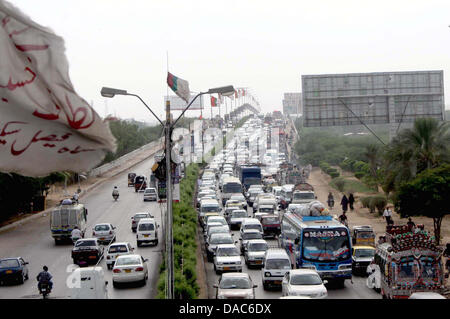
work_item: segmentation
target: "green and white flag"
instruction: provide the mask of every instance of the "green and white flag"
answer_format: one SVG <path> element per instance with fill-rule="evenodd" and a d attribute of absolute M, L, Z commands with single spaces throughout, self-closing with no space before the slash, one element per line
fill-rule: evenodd
<path fill-rule="evenodd" d="M 168 71 L 167 82 L 168 86 L 172 89 L 173 92 L 181 98 L 188 103 L 189 103 L 190 99 L 190 95 L 189 84 L 188 82 L 182 79 L 175 76 L 169 72 Z"/>

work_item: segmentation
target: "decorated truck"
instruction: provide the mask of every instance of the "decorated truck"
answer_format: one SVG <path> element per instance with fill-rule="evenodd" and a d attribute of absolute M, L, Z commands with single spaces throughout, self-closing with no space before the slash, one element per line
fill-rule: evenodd
<path fill-rule="evenodd" d="M 444 290 L 444 270 L 442 260 L 443 248 L 435 245 L 434 239 L 428 232 L 424 230 L 422 224 L 413 230 L 413 229 L 407 226 L 388 226 L 385 235 L 381 237 L 376 247 L 374 259 L 367 269 L 368 276 L 367 281 L 367 286 L 381 292 L 383 299 L 407 299 L 412 293 L 419 292 L 429 292 L 442 293 Z"/>

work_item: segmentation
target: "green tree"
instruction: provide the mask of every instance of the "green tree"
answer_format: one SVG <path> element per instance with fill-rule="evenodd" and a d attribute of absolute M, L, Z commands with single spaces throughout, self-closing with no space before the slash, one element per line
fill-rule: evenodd
<path fill-rule="evenodd" d="M 450 139 L 449 122 L 445 122 L 439 123 L 436 119 L 430 118 L 421 118 L 415 120 L 413 128 L 402 130 L 385 149 L 385 162 L 384 164 L 386 171 L 390 172 L 389 180 L 394 183 L 396 187 L 403 182 L 412 180 L 417 174 L 427 169 L 438 167 L 441 164 L 450 162 Z"/>
<path fill-rule="evenodd" d="M 425 216 L 433 218 L 435 239 L 436 243 L 440 244 L 441 223 L 445 215 L 450 214 L 450 202 L 447 195 L 450 194 L 450 164 L 445 164 L 440 167 L 426 170 L 419 174 L 411 181 L 402 184 L 399 188 L 394 199 L 395 206 L 401 217 L 414 216 Z"/>

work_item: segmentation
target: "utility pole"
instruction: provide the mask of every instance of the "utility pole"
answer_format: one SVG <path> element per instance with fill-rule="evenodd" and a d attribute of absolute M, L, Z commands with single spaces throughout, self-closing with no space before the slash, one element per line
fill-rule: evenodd
<path fill-rule="evenodd" d="M 167 218 L 166 227 L 166 252 L 167 256 L 166 261 L 168 274 L 167 279 L 166 288 L 167 286 L 166 295 L 167 299 L 174 299 L 174 271 L 173 248 L 173 236 L 172 223 L 173 219 L 172 212 L 172 181 L 171 158 L 171 130 L 170 107 L 170 102 L 168 99 L 166 102 L 166 114 L 165 137 L 166 168 L 166 193 L 167 205 L 166 220 Z"/>

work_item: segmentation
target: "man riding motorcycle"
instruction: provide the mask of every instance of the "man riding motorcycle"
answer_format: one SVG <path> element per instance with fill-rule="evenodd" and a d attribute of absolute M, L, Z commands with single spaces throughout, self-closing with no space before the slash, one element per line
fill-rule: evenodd
<path fill-rule="evenodd" d="M 114 186 L 114 188 L 112 194 L 113 198 L 116 199 L 119 197 L 119 192 L 117 186 Z"/>
<path fill-rule="evenodd" d="M 79 238 L 80 240 L 83 236 L 81 230 L 76 226 L 75 226 L 71 233 L 71 237 L 74 244 Z"/>
<path fill-rule="evenodd" d="M 40 292 L 41 290 L 41 284 L 46 283 L 48 284 L 50 292 L 52 290 L 53 284 L 51 280 L 52 279 L 52 275 L 48 272 L 48 268 L 47 266 L 43 266 L 43 271 L 40 272 L 36 278 L 38 282 L 38 288 Z"/>

